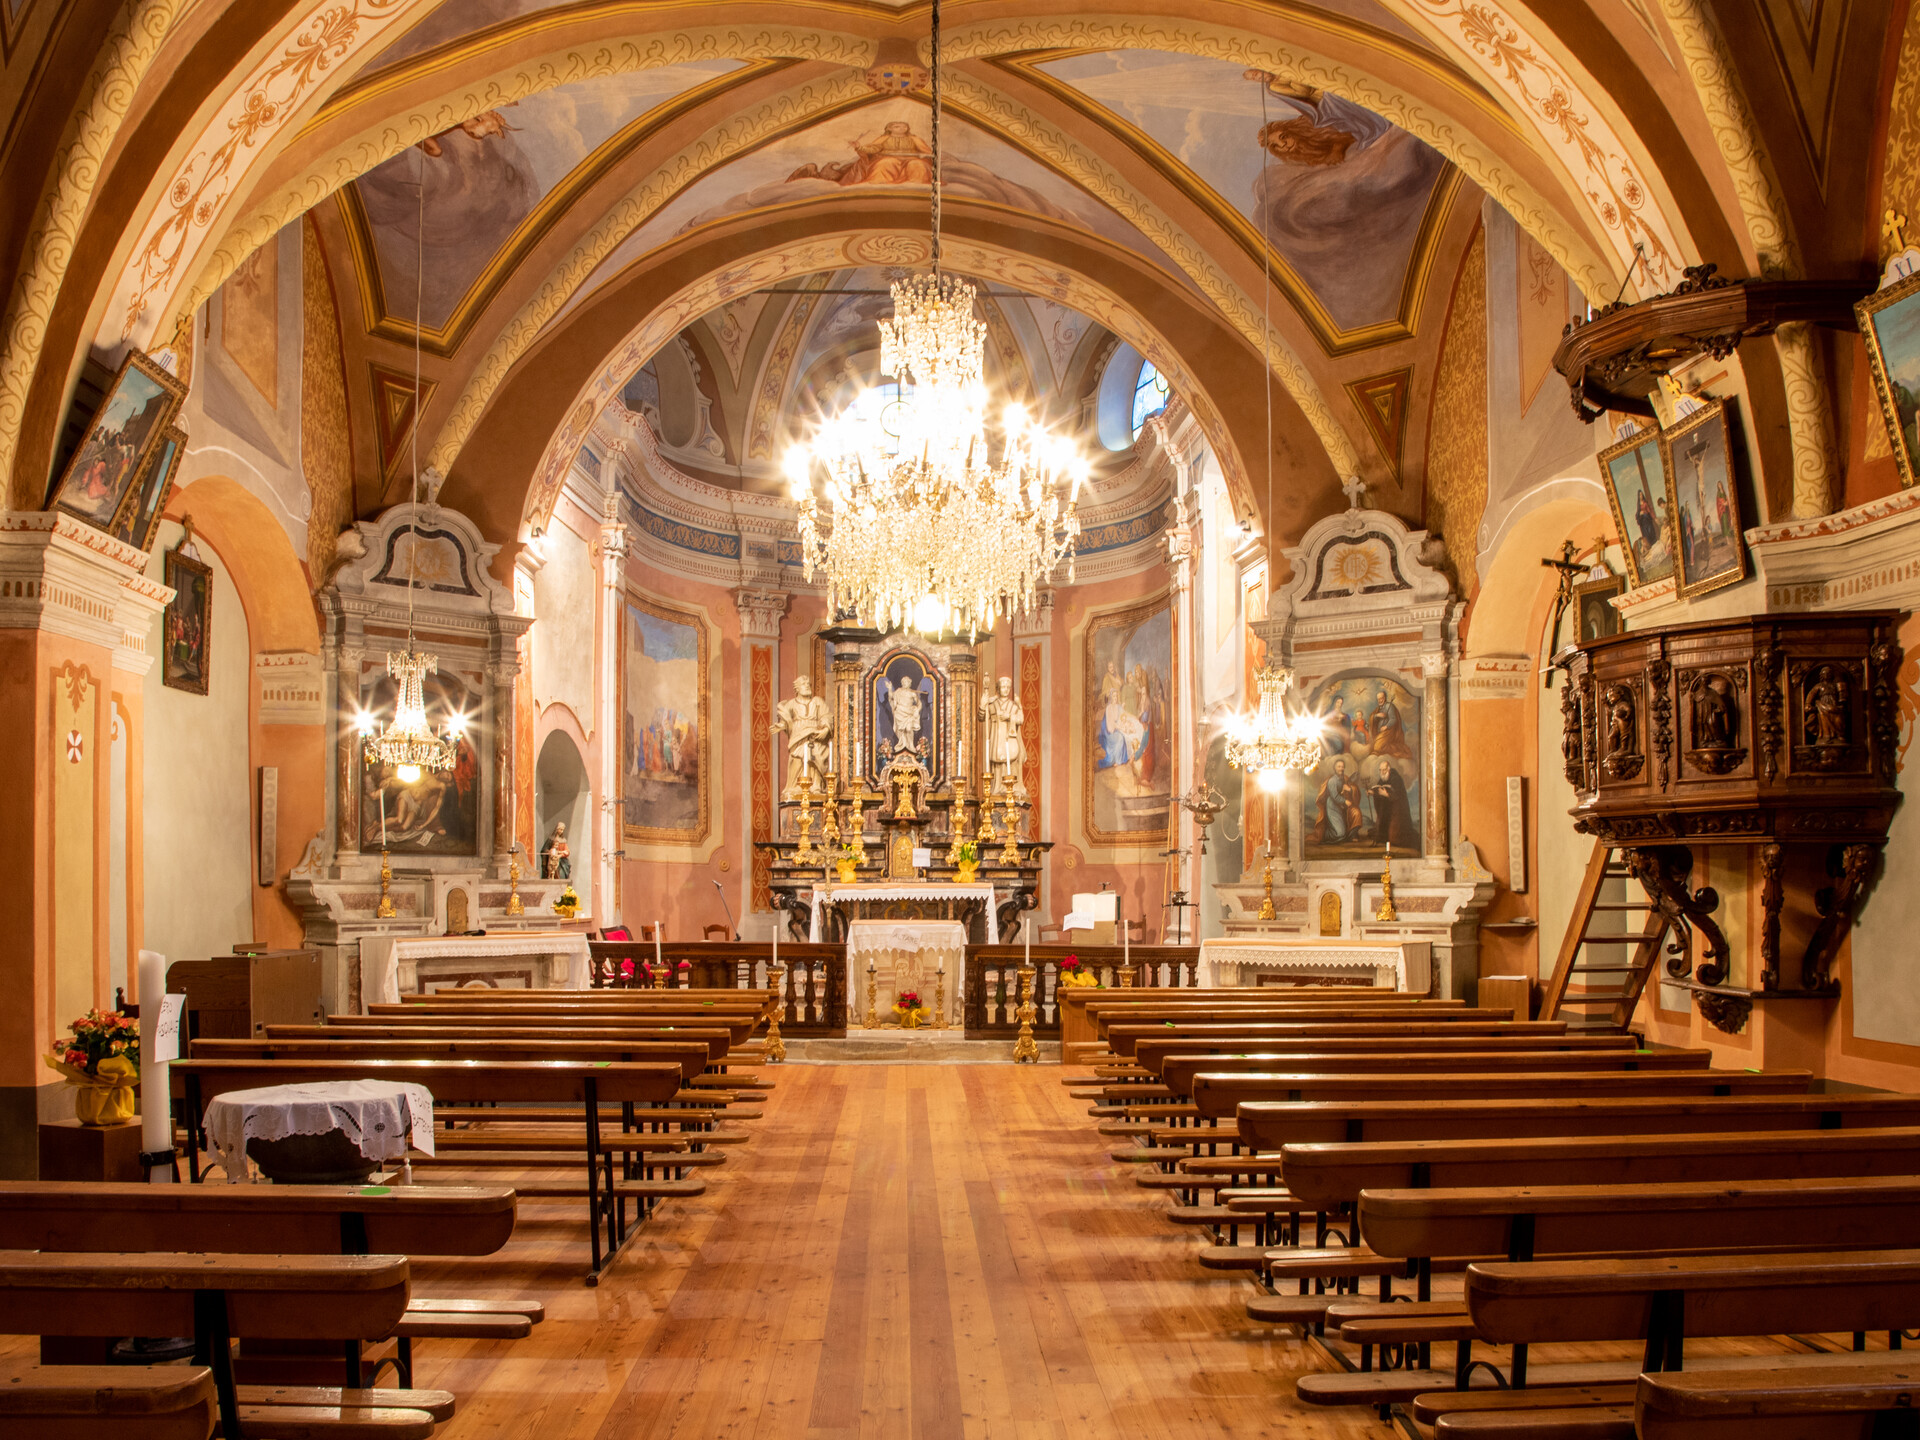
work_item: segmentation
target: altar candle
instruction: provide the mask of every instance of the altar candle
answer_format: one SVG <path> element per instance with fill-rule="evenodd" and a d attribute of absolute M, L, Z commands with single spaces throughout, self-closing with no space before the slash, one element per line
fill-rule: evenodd
<path fill-rule="evenodd" d="M 662 941 L 663 921 L 654 921 L 656 957 L 656 968 L 662 966 Z"/>
<path fill-rule="evenodd" d="M 388 847 L 387 835 L 386 814 L 384 802 L 384 787 L 379 792 L 379 797 L 381 821 L 382 850 L 385 851 Z"/>
<path fill-rule="evenodd" d="M 143 948 L 139 952 L 137 969 L 140 1016 L 142 1149 L 148 1153 L 171 1149 L 168 1066 L 155 1058 L 155 1039 L 165 994 L 165 956 Z"/>

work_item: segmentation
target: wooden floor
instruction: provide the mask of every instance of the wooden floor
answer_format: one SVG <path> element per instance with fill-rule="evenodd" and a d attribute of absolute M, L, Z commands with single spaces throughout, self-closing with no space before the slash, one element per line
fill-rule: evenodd
<path fill-rule="evenodd" d="M 415 1291 L 542 1298 L 549 1317 L 528 1339 L 502 1344 L 425 1343 L 415 1383 L 455 1390 L 461 1405 L 443 1440 L 672 1436 L 915 1437 L 1395 1437 L 1399 1432 L 1367 1415 L 1304 1410 L 1293 1400 L 1291 1378 L 1327 1362 L 1309 1343 L 1245 1319 L 1246 1279 L 1208 1277 L 1191 1258 L 1198 1238 L 1173 1232 L 1098 1135 L 1083 1103 L 1068 1099 L 1060 1066 L 788 1066 L 781 1069 L 765 1115 L 699 1200 L 671 1202 L 631 1245 L 597 1289 L 580 1283 L 586 1254 L 573 1207 L 526 1201 L 512 1248 L 490 1260 L 418 1263 Z"/>

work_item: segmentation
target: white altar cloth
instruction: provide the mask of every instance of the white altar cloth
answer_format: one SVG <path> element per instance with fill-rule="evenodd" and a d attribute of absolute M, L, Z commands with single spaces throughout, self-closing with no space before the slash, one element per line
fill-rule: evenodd
<path fill-rule="evenodd" d="M 1423 941 L 1354 941 L 1335 937 L 1261 940 L 1224 936 L 1201 941 L 1198 977 L 1200 987 L 1258 985 L 1260 973 L 1307 977 L 1324 974 L 1330 977 L 1351 976 L 1371 985 L 1390 975 L 1396 990 L 1418 996 L 1430 993 L 1432 943 Z"/>
<path fill-rule="evenodd" d="M 530 956 L 552 956 L 565 961 L 567 975 L 561 988 L 584 991 L 590 985 L 591 958 L 587 937 L 577 932 L 526 931 L 496 933 L 483 936 L 365 936 L 360 942 L 363 994 L 369 1003 L 399 1003 L 399 974 L 401 963 L 428 960 L 480 960 Z"/>
<path fill-rule="evenodd" d="M 824 911 L 827 907 L 838 903 L 914 899 L 978 899 L 984 901 L 987 944 L 999 944 L 995 894 L 995 888 L 989 884 L 966 885 L 929 883 L 881 884 L 816 886 L 813 892 L 809 940 L 813 943 L 822 943 Z"/>
<path fill-rule="evenodd" d="M 859 998 L 851 1013 L 864 1017 L 867 967 L 870 962 L 877 968 L 876 1002 L 882 1022 L 893 1018 L 891 1006 L 900 989 L 913 989 L 931 1012 L 937 988 L 942 990 L 949 1021 L 959 1008 L 958 997 L 964 994 L 964 967 L 967 930 L 963 922 L 947 920 L 861 920 L 849 923 L 847 944 L 848 996 Z M 944 985 L 936 988 L 935 975 L 938 969 L 945 969 Z"/>
<path fill-rule="evenodd" d="M 364 1158 L 378 1163 L 404 1158 L 409 1143 L 431 1157 L 434 1153 L 433 1097 L 425 1086 L 415 1083 L 362 1080 L 273 1086 L 230 1092 L 217 1097 L 207 1105 L 203 1122 L 211 1147 L 217 1152 L 230 1183 L 239 1183 L 247 1178 L 246 1144 L 249 1139 L 275 1141 L 294 1136 L 326 1134 L 338 1130 L 346 1134 Z"/>

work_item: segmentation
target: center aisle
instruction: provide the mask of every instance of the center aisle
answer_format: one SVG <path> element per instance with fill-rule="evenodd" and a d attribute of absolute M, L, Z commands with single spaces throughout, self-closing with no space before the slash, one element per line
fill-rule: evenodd
<path fill-rule="evenodd" d="M 1197 1240 L 1159 1219 L 1160 1198 L 1138 1189 L 1064 1085 L 1061 1066 L 787 1066 L 768 1071 L 778 1082 L 749 1144 L 734 1148 L 701 1200 L 669 1202 L 594 1290 L 581 1285 L 575 1209 L 525 1201 L 510 1249 L 489 1260 L 416 1264 L 415 1291 L 541 1298 L 549 1318 L 523 1341 L 437 1346 L 422 1356 L 416 1383 L 455 1390 L 462 1402 L 443 1439 L 760 1436 L 827 1437 L 1334 1436 L 1389 1433 L 1369 1418 L 1297 1407 L 1291 1378 L 1325 1360 L 1288 1331 L 1247 1321 L 1245 1278 L 1207 1276 L 1192 1259 Z"/>

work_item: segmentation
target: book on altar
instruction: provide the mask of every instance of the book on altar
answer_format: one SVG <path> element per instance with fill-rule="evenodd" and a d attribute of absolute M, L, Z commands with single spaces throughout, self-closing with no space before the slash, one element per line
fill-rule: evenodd
<path fill-rule="evenodd" d="M 1065 916 L 1062 923 L 1062 929 L 1063 933 L 1079 930 L 1092 931 L 1095 924 L 1092 916 L 1075 911 L 1071 911 Z"/>
<path fill-rule="evenodd" d="M 1086 927 L 1091 933 L 1089 937 L 1093 943 L 1108 945 L 1117 944 L 1118 893 L 1110 891 L 1090 893 L 1077 893 L 1072 896 L 1071 912 L 1088 918 L 1091 923 Z"/>

